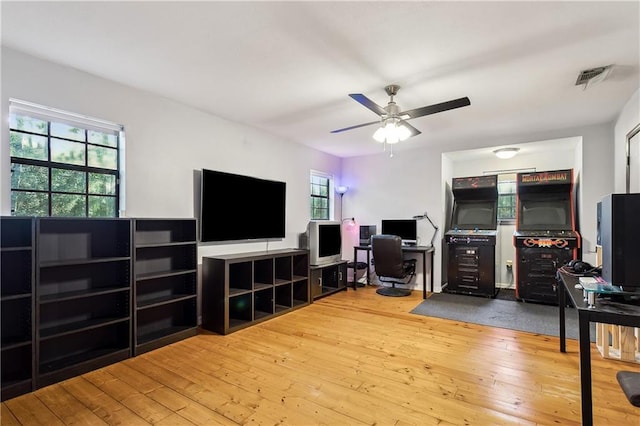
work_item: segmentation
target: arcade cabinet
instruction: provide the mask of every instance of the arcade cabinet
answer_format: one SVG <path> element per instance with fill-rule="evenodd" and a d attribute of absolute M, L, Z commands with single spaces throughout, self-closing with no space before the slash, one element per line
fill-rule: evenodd
<path fill-rule="evenodd" d="M 445 240 L 448 247 L 448 284 L 443 291 L 453 293 L 459 293 L 490 297 L 495 297 L 497 217 L 497 203 L 498 199 L 497 180 L 497 175 L 474 177 L 454 178 L 452 182 L 452 189 L 454 197 L 454 202 L 451 225 L 451 229 L 445 233 Z"/>
<path fill-rule="evenodd" d="M 573 169 L 564 170 L 528 173 L 518 173 L 517 178 L 517 207 L 516 230 L 513 238 L 516 254 L 516 297 L 521 300 L 557 304 L 556 282 L 556 272 L 558 268 L 577 258 L 580 245 L 580 237 L 575 224 L 575 200 L 573 182 Z"/>

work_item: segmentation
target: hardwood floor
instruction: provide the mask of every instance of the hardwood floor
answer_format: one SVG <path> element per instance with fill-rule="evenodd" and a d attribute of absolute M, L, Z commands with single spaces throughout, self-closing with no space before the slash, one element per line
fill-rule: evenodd
<path fill-rule="evenodd" d="M 200 424 L 310 425 L 315 424 L 340 425 L 515 424 L 580 424 L 578 342 L 569 339 L 565 355 L 559 352 L 557 338 L 408 314 L 421 300 L 421 291 L 402 298 L 379 297 L 372 286 L 331 295 L 309 306 L 227 336 L 206 333 L 1 403 L 1 425 L 119 424 L 124 425 L 150 424 L 167 425 Z M 629 404 L 618 385 L 614 374 L 621 369 L 640 371 L 640 366 L 603 359 L 592 344 L 594 425 L 640 425 L 640 409 Z"/>

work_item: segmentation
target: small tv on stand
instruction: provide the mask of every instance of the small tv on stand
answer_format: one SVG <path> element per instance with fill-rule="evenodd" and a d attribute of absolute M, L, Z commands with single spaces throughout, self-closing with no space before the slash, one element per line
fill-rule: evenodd
<path fill-rule="evenodd" d="M 310 221 L 307 228 L 307 245 L 310 255 L 310 265 L 315 266 L 328 264 L 342 260 L 342 223 L 338 221 L 319 220 L 317 221 Z"/>

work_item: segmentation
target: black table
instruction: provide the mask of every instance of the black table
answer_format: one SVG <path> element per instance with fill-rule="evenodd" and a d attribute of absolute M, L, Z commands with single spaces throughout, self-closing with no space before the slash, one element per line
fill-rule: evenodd
<path fill-rule="evenodd" d="M 426 260 L 428 252 L 430 255 L 430 263 L 431 267 L 429 292 L 433 292 L 434 283 L 433 268 L 434 254 L 435 250 L 433 246 L 412 246 L 408 245 L 402 247 L 403 253 L 418 253 L 422 255 L 423 275 L 423 299 L 427 298 Z M 370 270 L 371 251 L 372 249 L 370 245 L 361 245 L 357 246 L 354 246 L 354 265 L 357 265 L 357 253 L 362 250 L 367 252 L 366 270 L 367 284 L 370 284 L 369 278 Z M 357 286 L 357 271 L 354 266 L 353 273 L 353 289 L 355 290 Z"/>
<path fill-rule="evenodd" d="M 557 292 L 559 309 L 559 316 L 560 352 L 566 352 L 565 307 L 568 295 L 570 302 L 578 311 L 579 333 L 579 355 L 582 415 L 582 425 L 593 425 L 592 396 L 591 361 L 590 322 L 604 323 L 632 327 L 640 327 L 640 306 L 623 303 L 619 303 L 604 299 L 596 299 L 595 307 L 589 308 L 588 303 L 584 299 L 583 290 L 574 288 L 579 282 L 579 278 L 561 271 L 559 272 L 561 285 Z"/>

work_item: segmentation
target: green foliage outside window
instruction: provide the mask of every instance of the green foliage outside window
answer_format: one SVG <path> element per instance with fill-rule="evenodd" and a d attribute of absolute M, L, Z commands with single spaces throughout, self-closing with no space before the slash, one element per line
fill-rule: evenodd
<path fill-rule="evenodd" d="M 500 175 L 498 181 L 498 220 L 514 220 L 516 216 L 516 185 L 515 174 L 511 174 L 507 175 Z"/>
<path fill-rule="evenodd" d="M 329 220 L 330 200 L 330 195 L 329 191 L 330 185 L 330 179 L 327 177 L 312 173 L 310 181 L 311 204 L 311 212 L 310 216 L 312 220 Z"/>
<path fill-rule="evenodd" d="M 11 199 L 11 210 L 13 215 L 22 216 L 116 217 L 118 210 L 119 140 L 117 131 L 98 131 L 68 124 L 36 118 L 20 112 L 10 111 Z"/>

